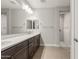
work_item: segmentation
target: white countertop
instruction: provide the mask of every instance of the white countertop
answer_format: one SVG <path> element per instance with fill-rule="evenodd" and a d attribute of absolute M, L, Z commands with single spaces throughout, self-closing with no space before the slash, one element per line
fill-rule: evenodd
<path fill-rule="evenodd" d="M 17 44 L 30 38 L 39 34 L 41 33 L 39 32 L 34 32 L 36 33 L 26 34 L 21 34 L 17 36 L 4 39 L 1 40 L 1 51 L 2 51 L 8 48 Z"/>

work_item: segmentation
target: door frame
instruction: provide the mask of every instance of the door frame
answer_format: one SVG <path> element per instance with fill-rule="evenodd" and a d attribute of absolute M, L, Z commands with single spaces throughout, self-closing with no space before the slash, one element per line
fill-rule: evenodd
<path fill-rule="evenodd" d="M 75 19 L 77 15 L 75 13 L 77 12 L 78 14 L 77 10 L 78 9 L 74 7 L 77 5 L 79 4 L 77 4 L 78 0 L 70 0 L 71 12 L 71 20 L 72 18 L 71 23 L 71 44 L 70 53 L 71 51 L 70 55 L 70 59 L 75 59 L 75 53 L 73 52 L 75 52 L 74 48 L 74 44 L 75 32 L 75 20 L 79 20 L 77 19 Z M 75 15 L 76 15 L 76 16 L 75 17 Z"/>
<path fill-rule="evenodd" d="M 71 51 L 70 55 L 70 59 L 74 59 L 74 39 L 73 41 L 74 37 L 74 20 L 75 16 L 74 18 L 75 14 L 74 16 L 75 11 L 74 13 L 75 3 L 74 4 L 75 0 L 70 0 L 71 12 L 71 42 L 70 53 Z"/>

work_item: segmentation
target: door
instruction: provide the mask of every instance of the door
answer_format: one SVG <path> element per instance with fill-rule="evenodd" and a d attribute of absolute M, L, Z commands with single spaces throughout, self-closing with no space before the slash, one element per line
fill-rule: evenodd
<path fill-rule="evenodd" d="M 71 21 L 71 17 L 70 12 L 66 12 L 64 16 L 64 42 L 66 47 L 70 47 L 71 43 L 70 45 L 71 41 L 70 36 L 71 34 L 70 33 L 71 25 L 70 27 L 71 23 L 70 25 Z"/>
<path fill-rule="evenodd" d="M 64 41 L 64 14 L 60 14 L 60 18 L 59 27 L 59 38 L 60 46 L 62 46 Z"/>
<path fill-rule="evenodd" d="M 62 12 L 64 13 L 60 14 L 60 26 L 59 33 L 60 45 L 62 47 L 69 47 L 70 45 L 70 24 L 71 18 L 70 20 L 71 15 L 70 17 L 70 12 L 68 11 L 66 12 Z"/>

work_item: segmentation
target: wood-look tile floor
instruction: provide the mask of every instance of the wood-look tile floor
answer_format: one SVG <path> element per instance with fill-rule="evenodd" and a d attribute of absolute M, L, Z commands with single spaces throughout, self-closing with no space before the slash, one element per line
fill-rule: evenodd
<path fill-rule="evenodd" d="M 70 59 L 70 49 L 68 48 L 56 47 L 40 47 L 37 51 L 35 55 L 34 54 L 33 59 Z"/>

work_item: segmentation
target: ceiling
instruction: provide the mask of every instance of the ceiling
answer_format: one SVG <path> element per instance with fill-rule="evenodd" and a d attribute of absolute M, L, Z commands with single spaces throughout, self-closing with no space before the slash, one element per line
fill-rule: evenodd
<path fill-rule="evenodd" d="M 68 8 L 70 4 L 70 0 L 28 0 L 28 1 L 31 5 L 33 8 L 49 8 L 58 7 L 62 7 L 66 6 L 67 7 L 68 5 Z"/>
<path fill-rule="evenodd" d="M 9 0 L 1 0 L 1 8 L 22 8 L 20 6 L 14 3 Z"/>
<path fill-rule="evenodd" d="M 69 8 L 70 2 L 69 0 L 27 0 L 25 1 L 29 1 L 28 2 L 31 6 L 33 8 L 47 8 L 60 7 L 68 6 Z M 1 7 L 4 8 L 21 8 L 21 7 L 11 2 L 9 1 L 11 0 L 1 0 Z"/>

